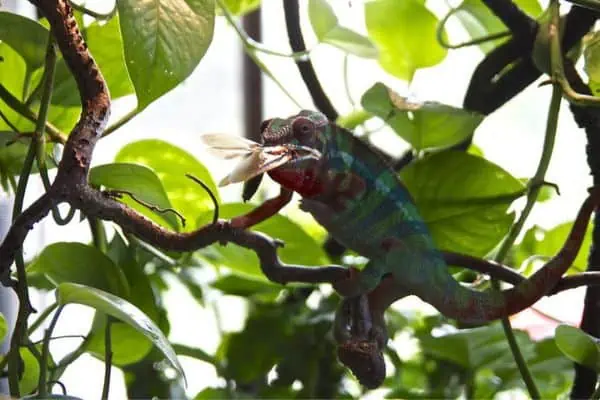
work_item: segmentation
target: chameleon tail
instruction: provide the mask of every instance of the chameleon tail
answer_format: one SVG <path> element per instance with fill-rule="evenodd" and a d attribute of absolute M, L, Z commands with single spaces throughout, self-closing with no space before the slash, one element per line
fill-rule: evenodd
<path fill-rule="evenodd" d="M 440 312 L 448 317 L 467 323 L 482 323 L 517 313 L 529 307 L 549 292 L 556 285 L 578 254 L 590 217 L 594 210 L 600 203 L 600 186 L 591 189 L 588 197 L 581 206 L 572 228 L 561 250 L 541 268 L 526 280 L 511 289 L 500 291 L 495 290 L 477 291 L 461 285 L 449 274 L 441 257 L 434 259 L 436 264 L 432 270 L 433 277 L 427 282 L 414 286 L 412 292 L 437 308 Z"/>

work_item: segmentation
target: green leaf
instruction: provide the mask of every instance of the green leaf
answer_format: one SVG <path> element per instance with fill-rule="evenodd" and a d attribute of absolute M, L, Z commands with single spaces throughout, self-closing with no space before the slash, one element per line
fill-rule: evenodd
<path fill-rule="evenodd" d="M 412 145 L 417 150 L 432 148 L 448 147 L 461 142 L 471 135 L 484 118 L 481 114 L 449 106 L 435 102 L 413 102 L 399 95 L 381 83 L 377 83 L 365 92 L 361 100 L 362 106 L 368 111 L 381 118 L 400 136 Z"/>
<path fill-rule="evenodd" d="M 0 11 L 0 40 L 14 49 L 25 61 L 30 73 L 44 65 L 47 41 L 49 37 L 49 31 L 37 22 L 19 15 L 7 12 Z"/>
<path fill-rule="evenodd" d="M 589 79 L 589 84 L 594 95 L 598 96 L 600 93 L 600 32 L 595 32 L 590 35 L 590 37 L 584 40 L 585 45 L 584 54 L 584 69 Z"/>
<path fill-rule="evenodd" d="M 99 186 L 103 186 L 110 189 L 123 190 L 133 193 L 139 199 L 153 206 L 163 209 L 171 208 L 171 204 L 164 188 L 160 180 L 153 170 L 143 165 L 127 163 L 114 163 L 95 167 L 91 169 L 89 178 L 92 185 Z M 160 224 L 165 222 L 175 230 L 179 230 L 180 224 L 178 217 L 172 212 L 162 212 L 154 211 L 138 203 L 127 195 L 123 195 L 122 201 L 154 221 Z"/>
<path fill-rule="evenodd" d="M 425 6 L 423 1 L 417 0 L 377 0 L 365 4 L 365 12 L 366 24 L 370 39 L 374 41 L 380 51 L 379 62 L 385 71 L 401 79 L 411 81 L 416 70 L 420 68 L 429 67 L 437 64 L 443 60 L 446 54 L 446 50 L 438 44 L 436 37 L 436 31 L 439 20 Z"/>
<path fill-rule="evenodd" d="M 72 283 L 61 283 L 57 289 L 57 300 L 60 305 L 73 304 L 71 303 L 86 305 L 120 320 L 130 325 L 149 339 L 163 354 L 175 370 L 185 379 L 185 375 L 173 349 L 167 339 L 156 325 L 137 307 L 121 298 L 95 288 Z"/>
<path fill-rule="evenodd" d="M 582 331 L 581 329 L 567 325 L 559 325 L 555 331 L 555 340 L 556 344 L 566 357 L 573 361 L 586 366 L 600 373 L 600 347 L 596 339 Z"/>
<path fill-rule="evenodd" d="M 253 230 L 262 232 L 274 238 L 285 241 L 285 247 L 278 249 L 278 254 L 284 262 L 307 265 L 319 266 L 327 263 L 328 259 L 321 247 L 317 242 L 295 223 L 281 215 L 276 215 L 253 227 Z M 210 247 L 210 255 L 217 257 L 216 262 L 237 271 L 258 277 L 262 280 L 266 280 L 260 269 L 256 254 L 252 251 L 231 244 L 226 246 L 214 245 Z M 247 213 L 255 207 L 249 204 L 233 203 L 220 206 L 220 218 L 227 219 Z M 206 223 L 212 219 L 212 211 L 200 215 L 200 223 Z"/>
<path fill-rule="evenodd" d="M 138 110 L 144 109 L 152 102 L 178 85 L 194 70 L 204 55 L 212 39 L 214 26 L 214 4 L 212 0 L 161 0 L 155 1 L 121 0 L 117 2 L 123 40 L 126 64 L 138 98 Z"/>
<path fill-rule="evenodd" d="M 473 39 L 479 38 L 506 30 L 505 26 L 489 9 L 481 0 L 464 0 L 458 8 L 455 14 L 463 26 Z M 538 0 L 514 0 L 513 2 L 523 11 L 534 18 L 540 15 L 543 11 Z M 506 39 L 498 39 L 500 40 L 482 42 L 479 46 L 486 53 L 492 50 L 493 48 Z"/>
<path fill-rule="evenodd" d="M 172 206 L 182 214 L 187 219 L 186 230 L 191 230 L 195 229 L 194 222 L 199 214 L 205 211 L 215 209 L 209 196 L 203 188 L 185 176 L 186 172 L 193 175 L 204 182 L 219 200 L 218 192 L 213 180 L 207 168 L 189 153 L 180 148 L 161 140 L 142 140 L 125 145 L 116 156 L 115 161 L 123 163 L 136 163 L 152 168 L 162 182 Z"/>
<path fill-rule="evenodd" d="M 556 255 L 564 244 L 569 233 L 573 225 L 571 221 L 559 225 L 549 230 L 545 230 L 538 226 L 534 226 L 527 231 L 523 239 L 516 248 L 514 254 L 515 265 L 520 266 L 529 258 L 533 256 L 552 257 Z M 592 243 L 592 232 L 593 228 L 590 223 L 588 226 L 578 254 L 567 274 L 571 274 L 586 271 L 588 254 Z"/>
<path fill-rule="evenodd" d="M 23 100 L 24 82 L 27 71 L 27 67 L 23 58 L 9 46 L 5 43 L 0 43 L 0 56 L 3 60 L 0 64 L 0 80 L 5 89 L 18 99 Z M 0 98 L 0 109 L 9 121 L 21 131 L 33 131 L 34 127 L 33 123 L 27 120 L 7 105 Z M 6 131 L 11 130 L 7 124 L 0 118 L 0 130 Z"/>
<path fill-rule="evenodd" d="M 4 314 L 0 313 L 0 341 L 3 341 L 6 335 L 7 331 L 7 324 Z"/>
<path fill-rule="evenodd" d="M 84 36 L 87 44 L 92 51 L 94 58 L 107 82 L 111 97 L 115 99 L 133 93 L 134 89 L 128 74 L 123 53 L 123 44 L 119 24 L 119 17 L 116 15 L 106 23 L 94 22 L 86 28 Z M 79 92 L 72 74 L 63 59 L 60 59 L 56 68 L 54 88 L 52 98 L 52 104 L 73 107 L 80 107 L 81 103 Z"/>
<path fill-rule="evenodd" d="M 217 279 L 217 280 L 211 283 L 211 286 L 219 290 L 225 294 L 249 298 L 255 296 L 261 297 L 266 296 L 272 299 L 282 290 L 282 286 L 260 280 L 254 279 L 249 276 L 244 276 L 236 274 L 232 274 Z"/>
<path fill-rule="evenodd" d="M 227 8 L 230 13 L 240 16 L 248 13 L 258 8 L 260 4 L 260 0 L 224 0 L 223 3 Z"/>
<path fill-rule="evenodd" d="M 371 58 L 377 58 L 378 52 L 376 48 L 369 39 L 347 28 L 340 26 L 337 18 L 330 4 L 325 0 L 309 0 L 308 7 L 309 16 L 312 27 L 319 41 L 330 44 L 344 51 L 360 57 Z"/>
<path fill-rule="evenodd" d="M 28 274 L 44 274 L 53 284 L 58 285 L 64 282 L 74 282 L 90 286 L 122 296 L 126 296 L 129 292 L 129 286 L 123 272 L 112 260 L 99 250 L 91 246 L 76 242 L 61 242 L 48 245 L 27 268 Z"/>
<path fill-rule="evenodd" d="M 129 294 L 125 299 L 137 307 L 153 321 L 158 323 L 159 315 L 156 299 L 148 278 L 144 271 L 143 266 L 138 264 L 132 253 L 133 249 L 129 248 L 117 232 L 109 244 L 108 255 L 124 272 L 128 282 L 132 283 Z M 143 335 L 137 331 L 132 326 L 122 323 L 112 323 L 111 330 L 113 363 L 120 366 L 138 362 L 148 354 L 152 348 L 152 343 Z M 92 328 L 92 334 L 86 350 L 100 360 L 104 360 L 105 350 L 105 336 L 106 316 L 97 312 Z"/>
<path fill-rule="evenodd" d="M 508 231 L 515 215 L 506 213 L 510 204 L 524 188 L 522 183 L 498 166 L 482 158 L 462 152 L 444 151 L 424 158 L 404 168 L 400 175 L 412 196 L 438 247 L 475 256 L 484 256 L 495 247 Z"/>
<path fill-rule="evenodd" d="M 23 362 L 23 373 L 19 380 L 19 390 L 21 394 L 28 394 L 33 392 L 37 387 L 39 378 L 40 370 L 40 366 L 35 356 L 31 353 L 29 349 L 23 347 L 19 350 L 21 358 Z"/>

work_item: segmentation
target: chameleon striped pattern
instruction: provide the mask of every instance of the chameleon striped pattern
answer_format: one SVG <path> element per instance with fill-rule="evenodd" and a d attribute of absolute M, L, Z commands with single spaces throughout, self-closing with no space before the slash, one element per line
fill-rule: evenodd
<path fill-rule="evenodd" d="M 348 297 L 368 293 L 376 289 L 385 275 L 392 274 L 394 279 L 393 288 L 397 293 L 416 295 L 448 317 L 471 323 L 481 323 L 515 313 L 530 306 L 549 291 L 559 280 L 576 256 L 591 213 L 600 201 L 600 188 L 594 188 L 579 213 L 570 236 L 561 252 L 527 280 L 518 286 L 502 292 L 491 290 L 480 292 L 461 285 L 451 275 L 408 191 L 377 151 L 358 139 L 350 132 L 329 122 L 322 114 L 310 111 L 303 111 L 297 115 L 286 119 L 272 119 L 263 132 L 263 142 L 269 145 L 289 143 L 312 147 L 324 154 L 320 160 L 293 161 L 269 172 L 272 178 L 288 189 L 296 191 L 303 197 L 301 207 L 312 214 L 318 222 L 324 226 L 332 236 L 349 248 L 370 259 L 368 265 L 360 272 L 352 289 L 343 294 Z M 313 127 L 308 135 L 307 124 Z"/>

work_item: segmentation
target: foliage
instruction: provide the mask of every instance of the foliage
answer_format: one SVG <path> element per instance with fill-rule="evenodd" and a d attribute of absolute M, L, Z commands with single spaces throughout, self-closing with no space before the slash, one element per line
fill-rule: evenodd
<path fill-rule="evenodd" d="M 55 362 L 47 348 L 31 343 L 20 350 L 24 366 L 19 382 L 21 395 L 47 390 L 83 352 L 124 369 L 130 397 L 136 397 L 135 383 L 147 379 L 170 395 L 178 393 L 184 373 L 175 353 L 211 364 L 225 385 L 203 389 L 195 398 L 316 397 L 355 397 L 364 393 L 348 372 L 337 362 L 331 324 L 339 299 L 327 289 L 293 285 L 285 287 L 269 282 L 261 273 L 254 253 L 234 246 L 213 246 L 188 253 L 161 252 L 130 235 L 125 226 L 108 240 L 104 222 L 87 217 L 94 236 L 93 243 L 60 242 L 49 245 L 26 263 L 31 290 L 55 291 L 57 302 L 44 312 L 39 323 L 57 319 L 66 304 L 77 303 L 91 307 L 97 312 L 86 338 L 72 353 Z M 508 212 L 514 200 L 528 193 L 526 185 L 478 152 L 447 151 L 475 134 L 485 115 L 433 101 L 414 102 L 378 81 L 362 94 L 361 107 L 340 118 L 341 123 L 353 128 L 377 117 L 411 147 L 418 158 L 400 173 L 440 248 L 485 257 L 502 243 L 515 221 L 515 212 Z M 110 133 L 184 81 L 198 65 L 211 44 L 218 47 L 220 38 L 212 36 L 216 17 L 246 14 L 257 7 L 260 1 L 230 0 L 215 4 L 210 0 L 118 0 L 107 22 L 76 13 L 84 37 L 107 82 L 113 99 L 134 94 L 138 106 L 106 131 Z M 500 325 L 496 324 L 461 331 L 443 316 L 393 311 L 388 312 L 389 333 L 394 345 L 385 354 L 392 368 L 384 384 L 387 397 L 491 397 L 516 388 L 525 389 Z M 30 145 L 36 117 L 46 99 L 50 101 L 49 126 L 58 131 L 70 131 L 80 112 L 80 97 L 74 80 L 63 59 L 58 58 L 53 90 L 45 100 L 42 88 L 49 32 L 47 21 L 36 21 L 7 12 L 0 12 L 0 180 L 5 191 L 15 191 Z M 169 230 L 191 231 L 209 222 L 214 212 L 211 197 L 184 174 L 196 175 L 220 200 L 211 172 L 199 158 L 167 142 L 157 139 L 136 141 L 121 148 L 113 163 L 97 166 L 90 170 L 90 182 Z M 345 3 L 310 0 L 305 5 L 318 44 L 330 45 L 329 51 L 375 60 L 392 76 L 410 83 L 418 69 L 438 66 L 449 52 L 438 41 L 449 36 L 439 25 L 443 18 L 422 0 L 375 0 L 364 5 L 366 32 L 341 25 L 335 11 Z M 186 287 L 201 307 L 208 307 L 204 293 L 243 298 L 249 311 L 242 331 L 224 332 L 216 355 L 168 341 L 169 313 L 162 307 L 170 278 Z M 554 338 L 534 342 L 525 332 L 516 332 L 516 339 L 543 397 L 555 397 L 568 391 L 572 374 L 569 358 L 599 370 L 597 341 L 575 328 L 560 326 Z M 286 243 L 278 253 L 285 262 L 315 266 L 332 262 L 310 223 L 278 215 L 253 228 Z M 554 255 L 562 244 L 569 223 L 545 232 L 541 240 L 538 227 L 531 228 L 512 254 L 517 266 L 535 254 Z M 504 30 L 502 23 L 479 1 L 466 0 L 454 12 L 472 38 Z M 595 85 L 598 81 L 598 34 L 588 39 L 585 51 L 586 69 Z M 232 203 L 219 206 L 221 219 L 248 212 L 252 205 Z M 536 0 L 514 2 L 535 17 L 543 11 Z M 240 35 L 246 50 L 254 56 L 262 51 L 275 54 Z M 402 359 L 393 349 L 410 344 L 419 351 Z M 54 152 L 48 151 L 48 162 L 33 169 L 34 174 L 54 165 Z M 483 52 L 492 51 L 503 39 L 481 42 Z M 583 271 L 585 263 L 581 254 L 571 272 Z M 0 318 L 0 337 L 6 336 L 6 321 Z M 153 375 L 149 378 L 141 373 L 149 363 Z M 267 76 L 274 76 L 259 62 Z M 172 366 L 179 374 L 167 374 Z M 49 151 L 61 144 L 50 143 Z"/>

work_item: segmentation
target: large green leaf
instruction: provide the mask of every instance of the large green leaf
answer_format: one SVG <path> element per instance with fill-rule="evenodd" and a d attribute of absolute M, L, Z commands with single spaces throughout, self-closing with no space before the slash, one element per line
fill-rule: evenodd
<path fill-rule="evenodd" d="M 28 394 L 34 391 L 37 387 L 39 379 L 40 369 L 40 365 L 35 357 L 28 348 L 23 347 L 19 350 L 21 358 L 23 362 L 23 372 L 19 379 L 19 390 L 21 394 Z"/>
<path fill-rule="evenodd" d="M 381 83 L 377 83 L 365 92 L 361 100 L 361 104 L 366 110 L 383 119 L 400 136 L 407 141 L 417 150 L 432 148 L 448 147 L 458 143 L 471 136 L 484 117 L 480 114 L 434 102 L 413 102 L 399 95 Z"/>
<path fill-rule="evenodd" d="M 138 99 L 138 109 L 143 109 L 155 100 L 181 83 L 195 68 L 205 53 L 212 39 L 214 26 L 214 7 L 213 0 L 119 0 L 117 3 L 123 40 L 126 64 Z"/>
<path fill-rule="evenodd" d="M 137 307 L 121 298 L 95 288 L 72 283 L 63 283 L 58 286 L 56 293 L 59 305 L 73 304 L 82 304 L 93 308 L 98 311 L 105 313 L 128 324 L 144 335 L 148 339 L 159 349 L 177 372 L 183 377 L 185 375 L 173 349 L 167 339 L 151 319 L 147 316 Z"/>
<path fill-rule="evenodd" d="M 127 70 L 123 53 L 123 44 L 119 24 L 119 18 L 117 14 L 107 22 L 102 24 L 97 21 L 85 28 L 85 39 L 93 54 L 94 58 L 107 82 L 112 100 L 134 92 Z M 54 89 L 52 99 L 52 104 L 73 107 L 79 107 L 81 102 L 78 90 L 74 79 L 64 60 L 60 59 L 56 69 Z"/>
<path fill-rule="evenodd" d="M 207 210 L 213 210 L 213 204 L 208 194 L 196 183 L 185 177 L 186 173 L 191 174 L 203 181 L 208 186 L 218 199 L 218 192 L 208 169 L 189 153 L 180 148 L 160 140 L 143 140 L 125 145 L 116 156 L 115 161 L 123 163 L 135 163 L 147 166 L 154 170 L 162 183 L 174 208 L 182 214 L 187 220 L 186 229 L 191 230 L 195 228 L 194 224 L 199 214 Z"/>
<path fill-rule="evenodd" d="M 428 226 L 438 247 L 444 249 L 476 256 L 483 256 L 493 249 L 504 236 L 512 224 L 514 215 L 506 211 L 514 198 L 512 195 L 523 190 L 525 185 L 498 166 L 482 158 L 462 152 L 445 151 L 427 157 L 411 164 L 402 170 L 401 177 L 414 199 L 421 214 Z"/>
<path fill-rule="evenodd" d="M 284 262 L 316 266 L 325 264 L 329 260 L 319 244 L 295 223 L 281 215 L 276 215 L 253 227 L 254 230 L 262 232 L 274 238 L 282 240 L 286 243 L 283 248 L 278 249 L 278 254 Z M 259 277 L 264 280 L 266 279 L 260 270 L 257 256 L 255 252 L 230 244 L 226 246 L 215 245 L 205 252 L 215 257 L 218 263 L 245 274 L 249 274 Z M 246 213 L 255 207 L 248 204 L 234 203 L 223 205 L 220 209 L 220 218 L 230 218 Z M 200 218 L 202 224 L 212 220 L 212 211 L 204 213 Z"/>
<path fill-rule="evenodd" d="M 7 331 L 7 323 L 5 318 L 3 314 L 1 312 L 0 315 L 0 341 L 3 341 L 6 335 Z"/>
<path fill-rule="evenodd" d="M 4 60 L 0 62 L 0 81 L 6 90 L 19 100 L 23 99 L 24 84 L 27 66 L 23 58 L 9 46 L 5 43 L 0 43 L 0 57 Z M 34 124 L 22 117 L 0 99 L 0 109 L 8 120 L 21 131 L 33 131 Z M 0 117 L 0 130 L 6 131 L 10 130 L 9 126 Z"/>
<path fill-rule="evenodd" d="M 45 57 L 47 43 L 49 36 L 49 31 L 37 22 L 19 15 L 7 12 L 0 11 L 0 41 L 6 43 L 21 55 L 25 61 L 30 73 L 43 66 Z"/>
<path fill-rule="evenodd" d="M 536 256 L 551 257 L 555 256 L 564 244 L 567 237 L 573 225 L 570 221 L 559 225 L 549 230 L 545 230 L 538 226 L 534 226 L 527 231 L 523 239 L 514 252 L 515 265 L 520 266 L 531 256 Z M 592 243 L 592 228 L 591 223 L 587 229 L 579 252 L 571 267 L 567 273 L 569 274 L 586 271 L 588 254 Z"/>
<path fill-rule="evenodd" d="M 139 199 L 150 205 L 157 207 L 163 210 L 171 208 L 171 204 L 160 180 L 152 169 L 142 165 L 127 163 L 114 163 L 95 167 L 91 169 L 89 178 L 92 185 L 99 186 L 103 186 L 110 189 L 123 190 L 133 193 Z M 154 211 L 130 198 L 128 195 L 123 195 L 122 201 L 158 223 L 162 223 L 166 222 L 174 229 L 179 231 L 180 223 L 178 217 L 172 212 L 162 212 Z"/>
<path fill-rule="evenodd" d="M 38 257 L 29 264 L 27 270 L 28 274 L 44 274 L 53 284 L 58 285 L 64 282 L 74 282 L 91 286 L 123 296 L 129 294 L 129 286 L 123 272 L 112 260 L 99 250 L 91 246 L 76 242 L 62 242 L 49 245 L 40 253 Z"/>
<path fill-rule="evenodd" d="M 472 38 L 479 38 L 506 30 L 505 26 L 489 9 L 481 0 L 464 0 L 459 7 L 455 14 Z M 523 11 L 533 17 L 538 16 L 543 12 L 538 0 L 514 0 L 513 2 Z M 501 41 L 501 40 L 483 42 L 479 44 L 480 48 L 485 52 L 489 52 Z"/>
<path fill-rule="evenodd" d="M 600 346 L 598 340 L 587 334 L 578 328 L 567 325 L 561 325 L 556 328 L 555 335 L 555 341 L 558 347 L 567 357 L 573 361 L 586 366 L 600 373 Z"/>
<path fill-rule="evenodd" d="M 313 30 L 319 41 L 330 44 L 344 51 L 360 57 L 375 58 L 379 55 L 377 49 L 369 39 L 349 29 L 339 25 L 339 22 L 330 4 L 325 0 L 309 0 L 308 5 L 309 17 Z"/>
<path fill-rule="evenodd" d="M 418 69 L 435 65 L 442 61 L 446 54 L 446 50 L 438 44 L 436 37 L 436 29 L 439 22 L 435 15 L 429 11 L 422 0 L 377 0 L 366 3 L 365 8 L 366 24 L 370 39 L 374 41 L 380 51 L 379 62 L 385 71 L 397 77 L 408 81 L 412 80 L 414 72 Z"/>
<path fill-rule="evenodd" d="M 126 300 L 138 307 L 149 318 L 158 324 L 159 313 L 154 294 L 148 278 L 144 271 L 143 266 L 139 265 L 132 253 L 133 249 L 128 246 L 117 232 L 109 244 L 108 255 L 124 272 L 128 282 L 132 283 Z M 152 344 L 145 336 L 127 324 L 118 322 L 112 324 L 111 329 L 113 360 L 114 365 L 125 365 L 138 362 L 150 352 Z M 104 360 L 105 350 L 104 346 L 105 338 L 106 315 L 96 313 L 92 329 L 91 337 L 88 342 L 87 351 L 99 359 Z"/>
<path fill-rule="evenodd" d="M 254 297 L 274 299 L 282 289 L 281 285 L 276 284 L 255 279 L 249 276 L 232 274 L 219 278 L 210 284 L 211 286 L 219 290 L 225 294 L 249 298 Z"/>

